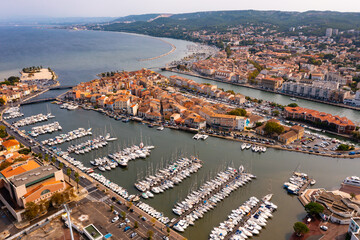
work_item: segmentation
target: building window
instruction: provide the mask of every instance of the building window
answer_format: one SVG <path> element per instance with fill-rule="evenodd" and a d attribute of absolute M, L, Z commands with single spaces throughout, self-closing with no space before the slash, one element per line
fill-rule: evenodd
<path fill-rule="evenodd" d="M 40 195 L 43 195 L 49 193 L 51 191 L 48 189 L 46 189 L 42 191 Z"/>

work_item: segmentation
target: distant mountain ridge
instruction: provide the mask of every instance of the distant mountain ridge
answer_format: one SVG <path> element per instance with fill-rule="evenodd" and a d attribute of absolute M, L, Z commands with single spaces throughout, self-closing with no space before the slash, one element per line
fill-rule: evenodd
<path fill-rule="evenodd" d="M 317 11 L 297 12 L 273 11 L 242 10 L 236 11 L 215 11 L 174 14 L 167 17 L 158 17 L 163 14 L 154 14 L 132 15 L 114 20 L 114 22 L 103 27 L 103 30 L 116 31 L 126 31 L 140 33 L 157 36 L 166 36 L 178 38 L 181 34 L 180 30 L 176 31 L 175 28 L 189 31 L 223 29 L 226 27 L 236 26 L 242 24 L 271 24 L 276 26 L 281 30 L 285 30 L 291 27 L 305 26 L 310 26 L 323 29 L 329 27 L 341 30 L 356 29 L 360 29 L 360 13 L 350 12 Z M 155 19 L 152 21 L 148 20 Z M 124 23 L 126 21 L 129 23 Z"/>

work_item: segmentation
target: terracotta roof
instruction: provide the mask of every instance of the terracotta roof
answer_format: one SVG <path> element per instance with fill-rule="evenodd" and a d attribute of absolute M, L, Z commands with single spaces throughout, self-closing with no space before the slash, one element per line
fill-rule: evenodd
<path fill-rule="evenodd" d="M 7 178 L 18 175 L 20 174 L 34 169 L 40 167 L 40 165 L 33 160 L 30 160 L 25 163 L 26 164 L 16 163 L 8 167 L 1 171 L 1 174 L 6 178 Z"/>
<path fill-rule="evenodd" d="M 12 147 L 20 144 L 19 143 L 17 140 L 13 139 L 10 140 L 8 140 L 2 143 L 2 145 L 6 148 Z"/>

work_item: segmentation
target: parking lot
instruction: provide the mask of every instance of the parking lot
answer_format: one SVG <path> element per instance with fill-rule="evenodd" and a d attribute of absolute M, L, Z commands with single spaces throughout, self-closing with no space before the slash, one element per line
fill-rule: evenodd
<path fill-rule="evenodd" d="M 166 228 L 162 233 L 160 229 L 154 229 L 149 219 L 143 220 L 134 212 L 127 211 L 125 206 L 117 203 L 110 199 L 108 200 L 114 207 L 115 212 L 111 212 L 109 205 L 101 202 L 87 202 L 82 204 L 78 204 L 78 207 L 72 209 L 72 214 L 71 216 L 74 221 L 80 222 L 83 227 L 92 224 L 104 235 L 111 233 L 113 237 L 111 239 L 140 239 L 147 238 L 147 234 L 148 230 L 152 230 L 154 232 L 153 239 L 163 239 L 166 235 Z M 126 217 L 124 221 L 121 217 L 121 213 L 122 211 L 126 213 Z M 135 229 L 134 226 L 135 221 L 139 222 L 138 223 L 138 228 Z M 116 217 L 120 215 L 120 217 Z"/>

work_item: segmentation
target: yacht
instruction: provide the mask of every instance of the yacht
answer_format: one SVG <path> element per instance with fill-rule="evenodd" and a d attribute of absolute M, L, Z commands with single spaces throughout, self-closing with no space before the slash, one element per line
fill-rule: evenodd
<path fill-rule="evenodd" d="M 349 176 L 351 177 L 347 177 L 343 182 L 344 184 L 349 185 L 353 185 L 359 187 L 360 187 L 360 177 L 354 176 Z"/>

